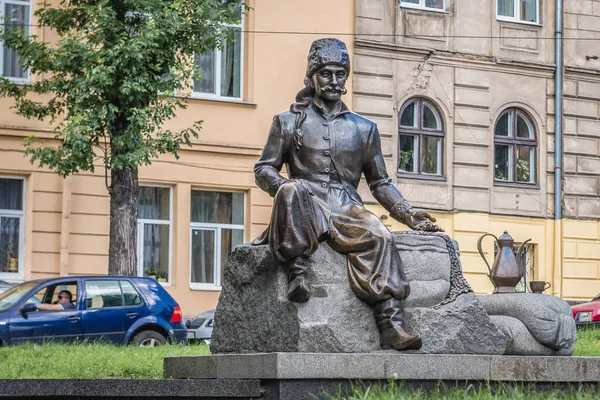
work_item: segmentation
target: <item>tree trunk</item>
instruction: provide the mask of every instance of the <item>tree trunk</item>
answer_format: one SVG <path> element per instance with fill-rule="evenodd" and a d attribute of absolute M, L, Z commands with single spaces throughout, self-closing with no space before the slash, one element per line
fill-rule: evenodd
<path fill-rule="evenodd" d="M 110 221 L 109 264 L 109 275 L 137 276 L 137 213 L 138 191 L 138 170 L 124 169 L 122 170 L 113 170 L 111 174 Z"/>

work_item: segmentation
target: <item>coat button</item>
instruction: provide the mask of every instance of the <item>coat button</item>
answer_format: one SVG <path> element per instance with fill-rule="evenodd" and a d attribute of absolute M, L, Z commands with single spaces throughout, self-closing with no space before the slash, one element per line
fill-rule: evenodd
<path fill-rule="evenodd" d="M 328 135 L 324 135 L 323 137 L 325 140 L 329 140 L 329 136 Z"/>
<path fill-rule="evenodd" d="M 326 151 L 323 153 L 327 156 L 331 155 L 330 154 L 330 151 Z"/>
<path fill-rule="evenodd" d="M 330 171 L 330 169 L 329 168 L 325 168 L 325 173 L 329 173 Z"/>
<path fill-rule="evenodd" d="M 326 188 L 327 187 L 327 183 L 323 182 L 322 185 L 323 188 Z"/>

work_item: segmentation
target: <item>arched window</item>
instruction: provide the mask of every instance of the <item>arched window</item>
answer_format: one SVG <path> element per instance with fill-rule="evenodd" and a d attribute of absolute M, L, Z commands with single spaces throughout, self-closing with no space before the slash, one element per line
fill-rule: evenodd
<path fill-rule="evenodd" d="M 494 167 L 494 177 L 496 182 L 511 182 L 532 184 L 536 184 L 536 169 L 537 139 L 534 125 L 531 118 L 522 110 L 515 108 L 511 108 L 504 111 L 499 117 L 496 123 L 494 133 L 494 152 L 495 156 Z"/>
<path fill-rule="evenodd" d="M 443 141 L 444 137 L 443 122 L 440 113 L 432 103 L 422 98 L 415 98 L 405 103 L 400 112 L 399 125 L 399 147 L 398 172 L 405 173 L 438 176 L 443 176 Z"/>

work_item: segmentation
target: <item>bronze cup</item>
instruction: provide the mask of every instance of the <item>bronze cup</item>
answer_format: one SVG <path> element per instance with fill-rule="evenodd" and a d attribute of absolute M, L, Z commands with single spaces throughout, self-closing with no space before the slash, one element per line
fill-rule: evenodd
<path fill-rule="evenodd" d="M 540 281 L 530 281 L 530 286 L 532 294 L 533 293 L 542 293 L 547 289 L 551 287 L 551 286 L 550 282 Z"/>

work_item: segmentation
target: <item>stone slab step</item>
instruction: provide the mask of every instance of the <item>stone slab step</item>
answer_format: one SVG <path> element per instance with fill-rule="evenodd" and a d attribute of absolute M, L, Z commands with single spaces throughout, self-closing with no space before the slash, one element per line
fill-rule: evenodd
<path fill-rule="evenodd" d="M 413 380 L 480 380 L 538 382 L 600 382 L 600 357 L 555 357 L 476 355 L 410 354 L 393 351 L 380 351 L 371 353 L 272 353 L 166 357 L 164 363 L 164 378 L 197 379 L 247 379 L 270 380 L 367 380 L 390 379 Z"/>

